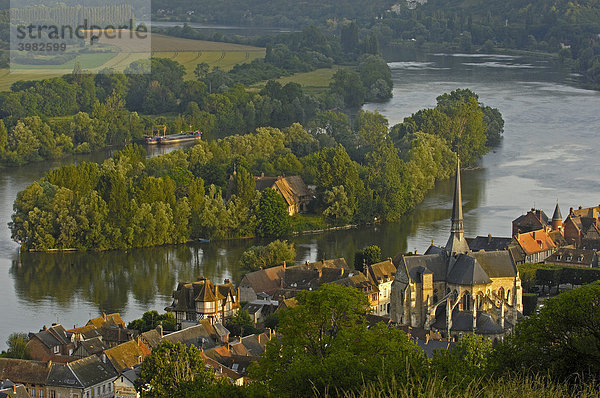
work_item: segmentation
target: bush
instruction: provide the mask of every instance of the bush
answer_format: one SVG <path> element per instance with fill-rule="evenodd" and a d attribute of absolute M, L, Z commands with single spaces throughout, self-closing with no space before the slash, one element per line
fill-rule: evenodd
<path fill-rule="evenodd" d="M 533 314 L 537 306 L 537 301 L 538 295 L 534 293 L 524 293 L 522 294 L 523 306 L 523 314 L 527 316 Z"/>

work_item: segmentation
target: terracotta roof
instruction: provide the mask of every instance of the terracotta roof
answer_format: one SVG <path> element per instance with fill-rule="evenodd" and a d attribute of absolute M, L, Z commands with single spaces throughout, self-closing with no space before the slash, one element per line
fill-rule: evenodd
<path fill-rule="evenodd" d="M 549 235 L 544 229 L 534 231 L 520 234 L 516 234 L 516 239 L 521 247 L 527 255 L 554 249 L 556 246 L 552 240 Z"/>
<path fill-rule="evenodd" d="M 132 340 L 125 343 L 120 344 L 117 346 L 109 349 L 104 352 L 116 370 L 120 373 L 127 369 L 132 368 L 136 365 L 140 364 L 143 359 L 150 354 L 149 350 L 143 343 L 139 344 L 136 340 Z"/>
<path fill-rule="evenodd" d="M 0 358 L 0 379 L 10 379 L 13 383 L 36 384 L 45 384 L 51 367 L 46 363 L 38 361 L 6 358 Z"/>

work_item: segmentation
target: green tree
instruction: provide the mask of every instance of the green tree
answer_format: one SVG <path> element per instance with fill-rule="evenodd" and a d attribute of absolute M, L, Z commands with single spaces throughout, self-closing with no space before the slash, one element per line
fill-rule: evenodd
<path fill-rule="evenodd" d="M 6 342 L 8 347 L 7 351 L 0 355 L 7 358 L 26 359 L 31 359 L 30 353 L 28 347 L 27 349 L 28 335 L 25 333 L 11 333 L 8 338 Z"/>
<path fill-rule="evenodd" d="M 209 72 L 209 70 L 210 66 L 206 63 L 205 62 L 197 64 L 194 70 L 194 74 L 198 80 L 204 80 Z"/>
<path fill-rule="evenodd" d="M 259 201 L 255 213 L 257 218 L 256 233 L 258 237 L 280 237 L 288 233 L 290 228 L 290 217 L 288 211 L 288 207 L 284 199 L 273 188 L 266 188 L 261 192 Z"/>
<path fill-rule="evenodd" d="M 359 108 L 365 101 L 366 90 L 358 73 L 354 71 L 346 69 L 339 69 L 333 76 L 329 86 L 330 92 L 340 96 L 344 101 L 345 106 L 349 108 Z"/>
<path fill-rule="evenodd" d="M 367 304 L 364 294 L 358 290 L 333 284 L 324 284 L 316 291 L 301 291 L 297 297 L 298 305 L 281 314 L 278 331 L 280 338 L 271 340 L 267 345 L 266 351 L 257 364 L 252 366 L 250 372 L 252 378 L 263 385 L 275 396 L 307 396 L 342 390 L 349 392 L 379 378 L 388 379 L 392 377 L 402 383 L 425 370 L 426 361 L 421 350 L 409 341 L 407 335 L 397 329 L 380 324 L 368 329 L 363 317 Z"/>
<path fill-rule="evenodd" d="M 375 245 L 370 245 L 359 251 L 355 252 L 354 263 L 354 268 L 362 272 L 365 272 L 365 266 L 368 266 L 377 263 L 381 261 L 381 250 L 379 246 Z"/>
<path fill-rule="evenodd" d="M 142 318 L 133 321 L 129 323 L 127 327 L 130 329 L 137 330 L 142 333 L 156 328 L 158 325 L 162 325 L 163 329 L 166 331 L 175 331 L 177 327 L 175 318 L 173 314 L 168 312 L 164 314 L 160 314 L 156 311 L 148 311 L 143 314 Z"/>
<path fill-rule="evenodd" d="M 255 328 L 254 323 L 247 310 L 241 310 L 227 321 L 226 327 L 230 331 L 232 336 L 239 336 L 241 337 L 261 332 Z"/>
<path fill-rule="evenodd" d="M 244 269 L 254 271 L 261 268 L 265 268 L 282 264 L 284 262 L 294 262 L 296 255 L 294 245 L 285 241 L 276 240 L 265 246 L 252 246 L 243 253 L 240 259 L 240 266 Z"/>
<path fill-rule="evenodd" d="M 179 342 L 175 343 L 168 341 L 163 341 L 153 349 L 151 355 L 145 358 L 141 366 L 141 372 L 135 383 L 136 389 L 142 398 L 176 397 L 179 386 L 185 383 L 195 382 L 199 388 L 212 384 L 214 377 L 212 371 L 207 369 L 199 349 L 192 345 L 188 347 Z"/>
<path fill-rule="evenodd" d="M 358 27 L 355 22 L 351 22 L 351 23 L 343 25 L 341 31 L 341 43 L 343 51 L 347 53 L 353 53 L 358 51 L 359 45 L 359 38 Z"/>
<path fill-rule="evenodd" d="M 596 282 L 560 294 L 545 301 L 543 307 L 539 311 L 516 325 L 514 333 L 498 346 L 494 353 L 494 363 L 501 369 L 507 371 L 521 370 L 550 375 L 554 380 L 565 380 L 576 375 L 585 380 L 589 377 L 594 378 L 600 373 L 600 282 Z"/>
<path fill-rule="evenodd" d="M 8 132 L 5 126 L 4 121 L 0 119 L 0 161 L 1 159 L 1 155 L 2 155 L 7 151 L 8 139 Z"/>
<path fill-rule="evenodd" d="M 334 186 L 331 190 L 327 190 L 324 195 L 324 202 L 326 207 L 323 214 L 327 219 L 330 222 L 337 225 L 341 225 L 346 223 L 351 220 L 353 214 L 353 210 L 350 206 L 349 200 L 343 186 Z"/>

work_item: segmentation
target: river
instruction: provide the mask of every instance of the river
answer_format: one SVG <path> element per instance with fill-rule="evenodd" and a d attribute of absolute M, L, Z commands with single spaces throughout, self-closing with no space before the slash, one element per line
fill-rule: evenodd
<path fill-rule="evenodd" d="M 394 54 L 396 61 L 390 63 L 395 85 L 393 99 L 385 103 L 365 105 L 365 109 L 380 111 L 394 124 L 418 109 L 433 106 L 437 95 L 459 88 L 469 88 L 479 94 L 482 102 L 500 109 L 506 122 L 503 144 L 483 158 L 480 167 L 462 172 L 466 236 L 486 235 L 509 236 L 511 221 L 535 205 L 551 215 L 557 199 L 565 217 L 570 206 L 590 206 L 600 203 L 600 164 L 598 132 L 600 128 L 600 93 L 579 88 L 578 77 L 547 60 L 514 56 Z M 36 331 L 43 325 L 59 322 L 66 326 L 79 325 L 102 312 L 119 312 L 127 322 L 150 309 L 162 310 L 171 300 L 172 291 L 179 280 L 188 281 L 202 275 L 217 282 L 229 277 L 238 283 L 241 274 L 236 264 L 242 252 L 257 241 L 239 240 L 101 253 L 19 253 L 7 227 L 16 194 L 50 168 L 74 160 L 68 159 L 61 162 L 38 164 L 11 169 L 0 169 L 0 290 L 2 297 L 0 308 L 0 349 L 12 331 Z M 404 251 L 424 251 L 432 241 L 443 245 L 449 233 L 452 190 L 452 181 L 440 181 L 423 202 L 400 223 L 293 238 L 301 261 L 343 256 L 351 263 L 355 251 L 369 244 L 379 244 L 385 257 Z M 100 160 L 109 154 L 97 154 L 80 159 Z"/>

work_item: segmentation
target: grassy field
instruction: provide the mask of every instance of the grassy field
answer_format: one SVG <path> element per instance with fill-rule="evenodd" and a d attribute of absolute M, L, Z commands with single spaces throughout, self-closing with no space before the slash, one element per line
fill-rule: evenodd
<path fill-rule="evenodd" d="M 206 62 L 211 66 L 217 66 L 225 70 L 231 69 L 234 65 L 251 61 L 265 56 L 265 48 L 228 43 L 206 41 L 178 38 L 154 34 L 152 38 L 152 56 L 172 59 L 183 64 L 186 70 L 186 78 L 190 79 L 194 78 L 193 71 L 198 63 Z M 25 66 L 17 73 L 10 73 L 10 69 L 0 69 L 0 91 L 9 90 L 13 83 L 20 80 L 38 80 L 50 77 L 58 76 L 71 72 L 76 62 L 80 62 L 82 68 L 94 72 L 107 68 L 122 69 L 123 66 L 140 59 L 145 58 L 146 54 L 143 49 L 137 49 L 134 42 L 124 41 L 118 41 L 124 52 L 87 54 L 82 54 L 75 59 L 63 65 L 50 66 L 40 69 L 30 66 Z M 100 39 L 99 44 L 104 45 L 109 45 Z"/>
<path fill-rule="evenodd" d="M 327 89 L 334 74 L 343 67 L 335 66 L 332 68 L 328 68 L 318 69 L 314 71 L 302 73 L 298 73 L 291 76 L 285 76 L 277 79 L 282 85 L 292 82 L 302 85 L 308 94 L 317 94 L 321 93 Z M 266 82 L 261 82 L 252 86 L 252 88 L 259 90 L 265 86 Z"/>

